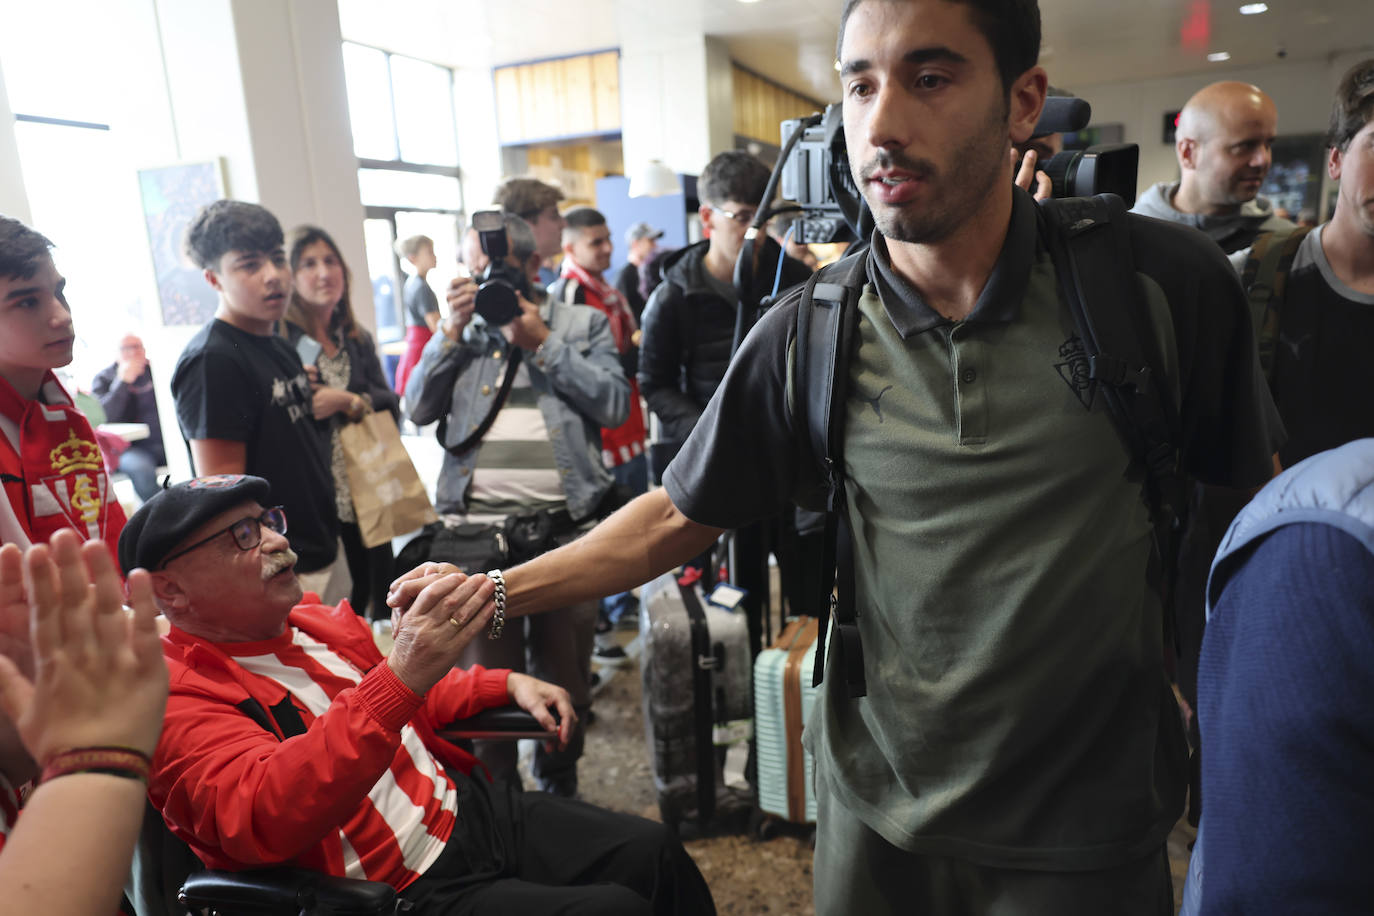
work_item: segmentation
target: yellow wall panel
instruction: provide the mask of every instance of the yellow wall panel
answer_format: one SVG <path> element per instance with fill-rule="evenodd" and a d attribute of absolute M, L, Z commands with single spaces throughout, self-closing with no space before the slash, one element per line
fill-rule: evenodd
<path fill-rule="evenodd" d="M 804 117 L 824 108 L 821 103 L 781 87 L 736 65 L 733 70 L 734 133 L 775 145 L 779 144 L 779 125 L 782 120 Z"/>
<path fill-rule="evenodd" d="M 501 141 L 506 144 L 556 137 L 578 136 L 618 131 L 620 127 L 619 56 L 617 51 L 494 68 Z"/>

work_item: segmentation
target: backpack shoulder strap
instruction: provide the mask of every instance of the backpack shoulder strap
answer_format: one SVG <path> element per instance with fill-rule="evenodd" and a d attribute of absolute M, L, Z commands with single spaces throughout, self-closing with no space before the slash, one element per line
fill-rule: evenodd
<path fill-rule="evenodd" d="M 1054 261 L 1062 295 L 1067 304 L 1089 361 L 1089 378 L 1096 383 L 1111 418 L 1145 475 L 1158 552 L 1165 574 L 1162 586 L 1167 594 L 1175 542 L 1188 491 L 1180 467 L 1180 422 L 1153 325 L 1135 275 L 1129 220 L 1123 201 L 1115 195 L 1104 194 L 1093 197 L 1042 201 L 1039 210 L 1046 224 L 1045 238 Z"/>
<path fill-rule="evenodd" d="M 1274 351 L 1278 336 L 1287 278 L 1298 250 L 1311 227 L 1296 227 L 1262 234 L 1256 239 L 1249 252 L 1242 273 L 1242 284 L 1245 289 L 1256 334 L 1262 371 L 1268 379 L 1272 372 Z"/>
<path fill-rule="evenodd" d="M 827 509 L 822 562 L 823 594 L 816 596 L 816 607 L 829 607 L 838 660 L 851 698 L 867 695 L 854 589 L 854 565 L 844 486 L 843 443 L 849 364 L 857 339 L 859 313 L 858 304 L 866 279 L 867 250 L 852 252 L 835 264 L 813 275 L 803 287 L 798 304 L 792 384 L 792 400 L 795 428 L 802 431 L 803 450 L 815 465 L 827 489 Z M 819 685 L 824 675 L 826 626 L 819 626 L 812 685 Z"/>

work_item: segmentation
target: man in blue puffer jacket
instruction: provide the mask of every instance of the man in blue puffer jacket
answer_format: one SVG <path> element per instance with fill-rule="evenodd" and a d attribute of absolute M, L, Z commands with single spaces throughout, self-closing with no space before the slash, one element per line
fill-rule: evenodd
<path fill-rule="evenodd" d="M 1374 818 L 1374 649 L 1374 439 L 1361 439 L 1302 461 L 1272 481 L 1233 522 L 1214 560 L 1208 588 L 1208 620 L 1198 680 L 1200 726 L 1208 753 L 1203 759 L 1202 784 L 1207 800 L 1186 886 L 1183 914 L 1282 912 L 1321 914 L 1367 912 L 1374 897 L 1374 876 L 1365 862 Z"/>

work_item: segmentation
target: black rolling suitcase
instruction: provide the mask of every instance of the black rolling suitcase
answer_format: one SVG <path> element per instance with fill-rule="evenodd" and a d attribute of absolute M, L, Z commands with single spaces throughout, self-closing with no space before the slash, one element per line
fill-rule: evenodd
<path fill-rule="evenodd" d="M 723 763 L 728 746 L 747 747 L 752 723 L 751 664 L 745 615 L 707 602 L 697 584 L 682 585 L 671 572 L 648 583 L 641 592 L 640 628 L 643 645 L 641 665 L 646 736 L 658 802 L 664 823 L 676 827 L 690 817 L 703 827 L 726 808 L 744 810 L 748 803 L 747 792 L 740 796 L 723 786 Z"/>

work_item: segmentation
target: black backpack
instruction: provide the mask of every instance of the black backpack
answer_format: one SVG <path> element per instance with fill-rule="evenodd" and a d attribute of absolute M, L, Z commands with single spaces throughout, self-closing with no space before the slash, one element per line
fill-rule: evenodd
<path fill-rule="evenodd" d="M 1039 205 L 1040 231 L 1056 267 L 1062 297 L 1067 302 L 1088 360 L 1088 378 L 1097 382 L 1109 413 L 1144 476 L 1155 536 L 1159 587 L 1166 597 L 1187 489 L 1179 463 L 1179 421 L 1147 311 L 1136 280 L 1126 208 L 1119 196 L 1104 194 L 1089 198 L 1046 200 Z M 860 297 L 866 281 L 866 247 L 815 273 L 801 291 L 797 313 L 792 406 L 795 428 L 807 430 L 803 445 L 820 472 L 827 491 L 824 566 L 825 593 L 815 607 L 830 607 L 836 655 L 851 697 L 865 696 L 866 686 L 855 602 L 853 546 L 845 499 L 843 436 L 849 362 L 856 347 Z M 820 628 L 812 684 L 819 685 L 824 675 L 826 626 Z"/>
<path fill-rule="evenodd" d="M 1251 247 L 1242 271 L 1242 285 L 1245 289 L 1257 338 L 1261 367 L 1267 379 L 1272 379 L 1275 346 L 1278 339 L 1289 271 L 1303 240 L 1310 231 L 1310 227 L 1295 227 L 1261 234 Z"/>

